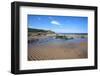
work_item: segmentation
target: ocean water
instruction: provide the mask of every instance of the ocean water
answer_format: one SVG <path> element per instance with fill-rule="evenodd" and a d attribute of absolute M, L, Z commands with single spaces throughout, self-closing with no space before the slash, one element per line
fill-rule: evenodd
<path fill-rule="evenodd" d="M 36 41 L 28 44 L 28 47 L 36 46 L 40 45 L 38 46 L 42 45 L 40 46 L 45 45 L 59 45 L 63 44 L 74 43 L 87 42 L 87 38 L 79 38 L 66 40 L 64 39 L 58 39 L 51 37 L 47 38 L 43 38 Z"/>

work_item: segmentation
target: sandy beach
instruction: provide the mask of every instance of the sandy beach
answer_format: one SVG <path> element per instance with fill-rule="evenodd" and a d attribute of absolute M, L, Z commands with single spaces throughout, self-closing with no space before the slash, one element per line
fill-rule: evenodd
<path fill-rule="evenodd" d="M 54 44 L 50 43 L 52 44 L 42 45 L 36 45 L 29 47 L 28 48 L 28 59 L 29 61 L 34 60 L 48 60 L 63 59 L 74 59 L 87 58 L 88 57 L 88 53 L 87 46 L 88 48 L 87 44 L 87 40 L 86 42 L 82 42 L 72 43 L 74 42 L 68 43 L 58 44 Z"/>

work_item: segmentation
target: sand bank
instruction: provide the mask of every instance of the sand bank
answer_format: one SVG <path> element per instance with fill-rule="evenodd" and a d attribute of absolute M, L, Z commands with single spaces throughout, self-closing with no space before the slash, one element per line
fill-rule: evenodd
<path fill-rule="evenodd" d="M 87 58 L 88 57 L 87 42 L 81 42 L 79 43 L 69 43 L 58 45 L 56 44 L 52 45 L 54 44 L 48 45 L 43 45 L 41 46 L 42 45 L 35 46 L 30 47 L 32 48 L 28 48 L 28 60 L 47 60 L 62 59 L 72 59 Z"/>

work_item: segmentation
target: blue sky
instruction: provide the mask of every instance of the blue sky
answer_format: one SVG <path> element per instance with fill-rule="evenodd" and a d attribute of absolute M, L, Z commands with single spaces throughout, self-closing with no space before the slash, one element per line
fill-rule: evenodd
<path fill-rule="evenodd" d="M 88 17 L 84 17 L 74 16 L 59 16 L 45 15 L 28 15 L 28 28 L 32 28 L 39 29 L 49 30 L 53 31 L 57 33 L 87 33 L 88 29 Z"/>

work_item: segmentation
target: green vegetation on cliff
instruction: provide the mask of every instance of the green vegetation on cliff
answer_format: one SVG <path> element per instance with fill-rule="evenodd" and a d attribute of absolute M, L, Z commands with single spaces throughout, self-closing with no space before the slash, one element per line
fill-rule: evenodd
<path fill-rule="evenodd" d="M 28 37 L 41 36 L 45 36 L 49 34 L 54 34 L 56 33 L 50 30 L 44 30 L 40 29 L 28 28 Z"/>
<path fill-rule="evenodd" d="M 49 30 L 45 30 L 39 29 L 28 28 L 28 32 L 34 32 L 32 33 L 36 32 L 35 33 L 41 32 L 46 33 L 46 32 L 51 33 L 56 33 L 54 32 Z"/>

